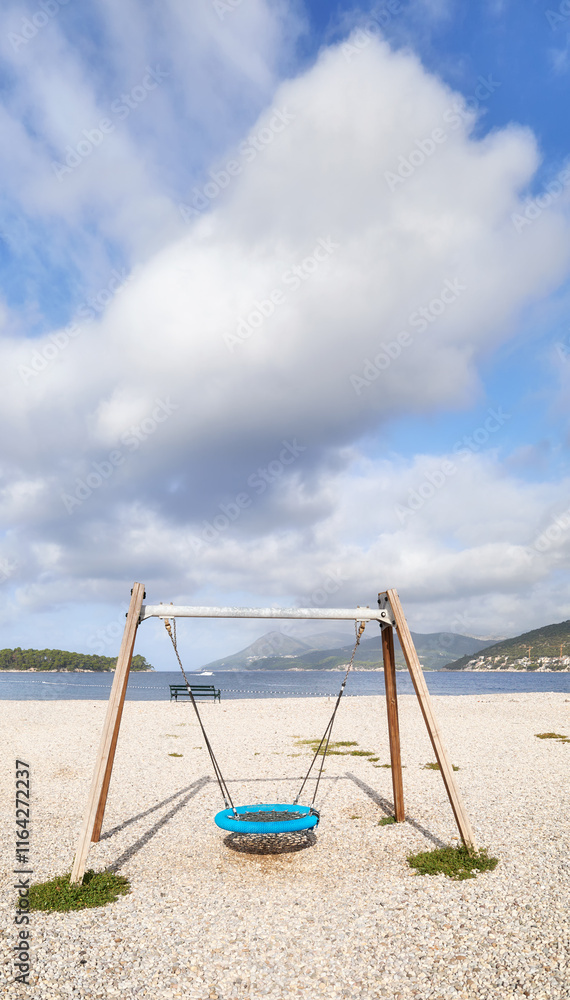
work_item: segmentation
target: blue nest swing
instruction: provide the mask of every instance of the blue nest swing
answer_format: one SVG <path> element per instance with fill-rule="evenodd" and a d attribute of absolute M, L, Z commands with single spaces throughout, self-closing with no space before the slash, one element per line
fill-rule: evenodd
<path fill-rule="evenodd" d="M 220 789 L 226 807 L 215 815 L 214 820 L 218 827 L 229 832 L 241 834 L 281 834 L 313 829 L 318 825 L 320 816 L 314 805 L 328 749 L 334 721 L 366 622 L 355 623 L 356 641 L 348 667 L 342 683 L 332 715 L 299 791 L 296 801 L 291 804 L 260 804 L 240 806 L 235 807 L 207 735 L 195 700 L 178 652 L 176 636 L 176 620 L 171 627 L 169 619 L 165 619 L 165 626 L 170 638 L 187 687 L 189 696 L 197 717 Z M 298 801 L 319 755 L 322 757 L 311 804 L 309 806 L 299 805 Z"/>
<path fill-rule="evenodd" d="M 280 804 L 248 805 L 225 809 L 217 813 L 214 818 L 216 825 L 223 830 L 241 834 L 275 834 L 301 831 L 311 829 L 317 826 L 319 821 L 319 813 L 311 806 L 303 806 L 295 804 Z"/>

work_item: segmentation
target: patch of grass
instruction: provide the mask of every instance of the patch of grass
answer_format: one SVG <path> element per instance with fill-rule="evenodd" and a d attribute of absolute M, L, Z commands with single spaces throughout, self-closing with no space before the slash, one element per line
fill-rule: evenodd
<path fill-rule="evenodd" d="M 441 771 L 439 763 L 433 762 L 429 762 L 424 765 L 422 769 L 429 769 L 437 771 Z M 452 765 L 453 771 L 457 771 L 460 769 L 457 765 Z"/>
<path fill-rule="evenodd" d="M 378 825 L 382 826 L 391 825 L 396 823 L 395 816 L 385 816 L 378 821 Z"/>
<path fill-rule="evenodd" d="M 175 757 L 182 757 L 183 755 L 179 753 L 171 752 L 167 755 Z"/>
<path fill-rule="evenodd" d="M 390 769 L 391 769 L 391 764 L 385 763 L 386 764 L 374 765 L 381 768 Z"/>
<path fill-rule="evenodd" d="M 70 884 L 70 874 L 59 876 L 48 882 L 30 885 L 29 893 L 30 909 L 45 911 L 68 911 L 101 906 L 117 900 L 119 895 L 130 892 L 130 885 L 128 879 L 110 872 L 97 872 L 90 870 L 85 873 L 82 885 Z"/>
<path fill-rule="evenodd" d="M 344 755 L 349 752 L 344 748 L 358 746 L 358 743 L 354 741 L 330 741 L 327 754 L 336 755 Z M 309 746 L 313 753 L 317 752 L 321 742 L 320 738 L 315 740 L 297 740 L 297 746 Z M 323 755 L 324 751 L 324 743 L 318 754 Z"/>
<path fill-rule="evenodd" d="M 361 817 L 357 815 L 351 815 L 350 819 L 353 820 L 359 820 Z"/>
<path fill-rule="evenodd" d="M 475 877 L 479 872 L 495 870 L 499 859 L 489 857 L 485 848 L 475 852 L 470 851 L 463 845 L 457 847 L 448 847 L 422 852 L 408 856 L 406 860 L 411 867 L 416 869 L 416 874 L 433 875 L 442 873 L 454 880 L 462 880 Z"/>
<path fill-rule="evenodd" d="M 358 747 L 357 741 L 331 741 L 327 751 L 327 755 L 332 756 L 351 756 L 368 758 L 374 765 L 379 759 L 373 751 L 369 751 L 358 749 L 349 749 Z M 313 753 L 319 752 L 319 756 L 324 756 L 324 746 L 319 750 L 321 740 L 310 740 L 297 740 L 297 746 L 309 746 Z"/>
<path fill-rule="evenodd" d="M 547 733 L 535 734 L 536 738 L 543 739 L 554 739 L 567 742 L 570 742 L 567 736 L 559 734 L 552 732 Z"/>
<path fill-rule="evenodd" d="M 359 744 L 355 741 L 330 741 L 329 747 L 339 748 L 340 747 L 353 747 Z M 322 739 L 318 738 L 319 739 L 312 739 L 298 740 L 297 745 L 305 745 L 315 749 L 320 745 Z"/>

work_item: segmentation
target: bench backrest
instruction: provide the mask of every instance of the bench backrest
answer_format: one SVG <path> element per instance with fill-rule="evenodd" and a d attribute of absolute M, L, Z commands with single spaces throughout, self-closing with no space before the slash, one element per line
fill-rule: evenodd
<path fill-rule="evenodd" d="M 214 685 L 197 685 L 191 684 L 189 688 L 193 691 L 215 691 L 216 689 Z M 169 685 L 171 691 L 186 691 L 187 689 L 186 685 Z"/>

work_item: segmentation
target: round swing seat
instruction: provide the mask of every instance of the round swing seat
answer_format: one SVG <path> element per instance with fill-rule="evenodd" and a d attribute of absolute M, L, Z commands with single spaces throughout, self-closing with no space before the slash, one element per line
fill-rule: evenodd
<path fill-rule="evenodd" d="M 236 807 L 236 812 L 240 818 L 236 819 L 231 808 L 224 809 L 215 815 L 215 823 L 220 828 L 234 833 L 247 834 L 272 834 L 293 832 L 311 829 L 317 826 L 319 821 L 319 813 L 310 807 L 291 804 L 256 804 Z"/>

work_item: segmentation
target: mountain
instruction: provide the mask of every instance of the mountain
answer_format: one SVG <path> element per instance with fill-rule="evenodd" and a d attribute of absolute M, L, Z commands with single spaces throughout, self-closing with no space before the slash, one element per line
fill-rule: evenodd
<path fill-rule="evenodd" d="M 276 631 L 264 635 L 249 646 L 237 653 L 207 664 L 202 668 L 214 671 L 225 670 L 264 670 L 309 669 L 332 670 L 348 664 L 354 644 L 339 645 L 335 633 L 317 633 L 306 636 L 304 640 L 298 640 Z M 451 662 L 460 654 L 471 656 L 490 645 L 490 641 L 447 632 L 429 634 L 411 633 L 424 669 L 440 669 Z M 379 669 L 382 665 L 380 630 L 374 629 L 373 638 L 363 638 L 357 650 L 354 663 L 357 669 Z M 396 639 L 395 646 L 396 666 L 405 667 L 404 658 Z"/>
<path fill-rule="evenodd" d="M 106 672 L 115 670 L 117 658 L 97 655 L 47 649 L 39 650 L 30 649 L 26 650 L 18 648 L 0 650 L 0 670 L 22 671 L 26 670 L 41 671 L 85 671 Z M 154 670 L 153 666 L 147 662 L 144 656 L 138 654 L 132 657 L 131 670 L 136 671 L 143 671 Z"/>
<path fill-rule="evenodd" d="M 511 670 L 570 671 L 570 620 L 542 627 L 517 636 L 489 645 L 482 656 L 474 657 L 467 654 L 446 666 L 446 670 Z"/>
<path fill-rule="evenodd" d="M 310 643 L 286 635 L 277 631 L 272 631 L 260 637 L 244 649 L 236 653 L 207 664 L 201 669 L 218 670 L 238 670 L 249 669 L 258 660 L 278 655 L 283 657 L 310 651 L 314 648 Z"/>
<path fill-rule="evenodd" d="M 349 628 L 340 634 L 333 630 L 316 633 L 312 633 L 305 637 L 309 647 L 314 650 L 324 650 L 336 648 L 343 648 L 347 645 L 349 645 L 354 634 L 354 629 L 350 627 L 350 623 L 344 623 L 349 625 Z M 352 639 L 352 644 L 354 643 L 354 639 Z"/>

